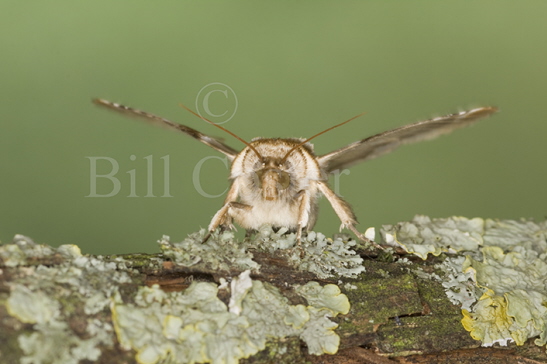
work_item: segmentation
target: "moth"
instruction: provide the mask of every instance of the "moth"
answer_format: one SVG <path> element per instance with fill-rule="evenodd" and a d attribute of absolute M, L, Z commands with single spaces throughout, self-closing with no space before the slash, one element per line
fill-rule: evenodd
<path fill-rule="evenodd" d="M 231 163 L 230 176 L 231 184 L 223 205 L 213 217 L 208 227 L 209 233 L 205 240 L 218 228 L 233 229 L 234 222 L 249 232 L 255 231 L 265 224 L 276 228 L 285 227 L 296 234 L 299 243 L 303 233 L 312 229 L 316 222 L 318 214 L 318 199 L 322 195 L 328 200 L 341 222 L 340 230 L 346 228 L 350 230 L 360 239 L 370 241 L 356 229 L 357 219 L 350 205 L 334 193 L 327 183 L 329 174 L 337 172 L 361 162 L 373 159 L 390 152 L 403 145 L 432 139 L 469 125 L 496 112 L 496 107 L 482 107 L 421 121 L 368 137 L 326 154 L 318 156 L 314 154 L 313 146 L 309 141 L 322 134 L 355 119 L 359 115 L 308 138 L 255 138 L 247 142 L 224 128 L 206 119 L 182 105 L 186 109 L 198 117 L 232 135 L 246 145 L 240 152 L 219 140 L 204 134 L 190 127 L 173 122 L 156 115 L 102 99 L 93 99 L 95 104 L 112 110 L 143 119 L 150 123 L 159 125 L 188 135 L 224 154 Z M 377 247 L 382 247 L 372 242 Z"/>

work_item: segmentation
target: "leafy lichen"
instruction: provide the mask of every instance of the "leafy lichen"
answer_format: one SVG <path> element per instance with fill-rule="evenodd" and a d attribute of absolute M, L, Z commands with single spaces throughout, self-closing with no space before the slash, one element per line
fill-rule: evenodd
<path fill-rule="evenodd" d="M 277 254 L 298 269 L 315 273 L 320 278 L 358 277 L 364 270 L 362 259 L 352 250 L 354 242 L 342 237 L 330 239 L 319 233 L 308 233 L 298 246 L 294 234 L 263 228 L 252 238 L 238 242 L 230 232 L 216 233 L 203 245 L 204 231 L 193 234 L 181 243 L 171 243 L 166 236 L 160 242 L 163 254 L 142 264 L 161 268 L 165 256 L 177 265 L 205 270 L 245 272 L 238 276 L 219 279 L 222 284 L 195 282 L 182 292 L 164 292 L 156 286 L 139 288 L 137 293 L 129 294 L 124 284 L 143 284 L 132 267 L 121 257 L 107 258 L 82 255 L 76 246 L 68 245 L 57 248 L 36 244 L 27 238 L 17 235 L 14 244 L 0 245 L 0 263 L 10 272 L 9 293 L 1 293 L 0 301 L 8 313 L 25 325 L 18 338 L 22 363 L 76 362 L 97 360 L 103 348 L 113 348 L 117 339 L 123 349 L 133 350 L 140 363 L 177 362 L 233 363 L 267 349 L 267 342 L 303 340 L 312 354 L 335 353 L 341 341 L 335 329 L 338 325 L 330 319 L 349 310 L 349 299 L 335 286 L 314 282 L 286 288 L 292 291 L 294 306 L 274 285 L 250 279 L 250 271 L 259 272 L 261 267 L 253 258 L 254 252 Z M 445 253 L 443 261 L 435 265 L 436 270 L 408 275 L 440 281 L 451 301 L 459 304 L 464 315 L 463 326 L 484 345 L 514 341 L 520 345 L 528 338 L 537 336 L 536 343 L 541 346 L 547 342 L 547 289 L 544 284 L 547 279 L 547 222 L 507 221 L 455 218 L 433 220 L 422 217 L 384 229 L 382 236 L 422 258 Z M 415 292 L 406 308 L 384 313 L 381 320 L 367 314 L 371 331 L 394 315 L 418 313 L 422 311 L 421 301 Z M 353 281 L 342 285 L 355 304 L 349 316 L 357 317 L 361 301 L 375 295 L 372 291 L 363 297 L 354 297 L 367 282 Z M 376 290 L 388 287 L 385 282 L 401 280 L 391 276 L 378 279 Z M 407 259 L 401 267 L 414 269 Z M 79 329 L 69 319 L 78 317 Z M 231 298 L 228 304 L 220 300 L 218 296 Z M 386 308 L 375 304 L 376 311 Z M 112 317 L 113 326 L 104 318 Z M 413 285 L 408 291 L 418 292 Z M 40 265 L 44 258 L 50 263 Z M 344 319 L 340 324 L 350 326 Z"/>
<path fill-rule="evenodd" d="M 318 307 L 323 307 L 331 310 L 333 314 L 341 313 L 342 314 L 347 314 L 350 308 L 350 304 L 346 295 L 342 294 L 338 286 L 330 284 L 331 285 L 322 286 L 317 282 L 310 282 L 303 286 L 296 286 L 296 292 L 298 293 L 306 299 L 310 305 Z"/>
<path fill-rule="evenodd" d="M 241 270 L 257 270 L 260 265 L 252 260 L 252 256 L 234 237 L 233 232 L 229 231 L 220 233 L 216 232 L 205 242 L 203 241 L 207 233 L 204 228 L 198 232 L 190 234 L 183 242 L 171 243 L 168 236 L 164 236 L 159 242 L 162 253 L 176 264 L 181 266 L 190 267 L 199 267 L 217 271 L 229 271 L 233 268 Z"/>
<path fill-rule="evenodd" d="M 460 252 L 461 256 L 447 256 L 444 262 L 436 266 L 445 270 L 445 277 L 436 277 L 442 280 L 448 297 L 454 302 L 461 305 L 464 317 L 462 323 L 474 339 L 481 340 L 484 346 L 492 346 L 495 342 L 505 346 L 509 340 L 521 345 L 529 338 L 540 336 L 534 341 L 538 345 L 545 345 L 547 341 L 547 289 L 545 285 L 547 278 L 547 221 L 538 223 L 528 220 L 519 220 L 467 219 L 459 217 L 444 219 L 431 219 L 418 215 L 412 222 L 398 224 L 394 226 L 384 226 L 382 234 L 387 242 L 395 244 L 424 259 L 430 254 L 451 253 Z"/>
<path fill-rule="evenodd" d="M 202 267 L 207 269 L 227 271 L 231 268 L 256 271 L 260 270 L 260 265 L 254 261 L 251 251 L 259 251 L 271 253 L 282 251 L 288 262 L 296 269 L 313 273 L 320 278 L 330 278 L 338 276 L 354 278 L 365 271 L 362 258 L 352 249 L 357 243 L 353 240 L 345 241 L 340 237 L 331 239 L 320 233 L 311 232 L 302 238 L 299 245 L 295 233 L 287 233 L 287 229 L 283 228 L 276 232 L 266 225 L 250 239 L 239 242 L 231 231 L 226 231 L 221 233 L 215 232 L 204 244 L 205 230 L 190 235 L 183 241 L 179 243 L 171 243 L 166 235 L 159 243 L 164 255 L 172 260 L 178 265 L 189 267 Z"/>
<path fill-rule="evenodd" d="M 164 292 L 157 286 L 140 288 L 133 303 L 124 303 L 118 295 L 112 301 L 113 320 L 118 338 L 125 349 L 134 349 L 137 353 L 137 362 L 151 364 L 168 360 L 173 363 L 237 363 L 239 359 L 248 357 L 264 349 L 268 340 L 298 335 L 308 346 L 309 352 L 313 354 L 333 353 L 337 351 L 340 339 L 333 331 L 338 325 L 327 318 L 336 316 L 340 309 L 349 310 L 346 297 L 329 285 L 322 287 L 314 282 L 296 289 L 308 300 L 309 306 L 291 305 L 278 289 L 267 283 L 251 280 L 245 271 L 238 279 L 251 285 L 245 284 L 243 289 L 230 292 L 237 297 L 232 302 L 239 302 L 237 310 L 229 309 L 217 296 L 218 286 L 212 283 L 195 282 L 183 292 Z"/>
<path fill-rule="evenodd" d="M 30 238 L 17 234 L 14 238 L 12 244 L 0 246 L 0 257 L 4 265 L 8 267 L 13 267 L 30 264 L 32 259 L 38 258 L 43 259 L 49 257 L 57 256 L 68 259 L 75 258 L 81 256 L 81 252 L 78 246 L 70 244 L 62 245 L 57 248 L 53 248 L 47 245 L 39 244 L 34 243 Z"/>
<path fill-rule="evenodd" d="M 527 244 L 512 247 L 506 254 L 500 247 L 486 247 L 482 250 L 483 256 L 482 262 L 468 256 L 464 263 L 463 268 L 474 275 L 477 285 L 484 287 L 486 291 L 471 312 L 465 311 L 462 323 L 474 336 L 481 339 L 486 346 L 496 342 L 514 341 L 521 346 L 530 337 L 540 336 L 535 341 L 537 345 L 545 345 L 547 341 L 547 309 L 544 305 L 547 301 L 547 289 L 544 284 L 547 279 L 547 264 L 545 260 L 547 249 L 542 254 L 532 249 L 526 249 Z"/>
<path fill-rule="evenodd" d="M 59 264 L 50 266 L 40 265 L 32 265 L 20 270 L 20 274 L 10 282 L 10 294 L 5 303 L 8 313 L 22 322 L 32 324 L 33 333 L 21 333 L 18 337 L 19 346 L 24 354 L 20 363 L 77 363 L 81 360 L 97 360 L 101 353 L 98 346 L 111 347 L 114 343 L 113 330 L 110 324 L 104 323 L 92 315 L 108 307 L 111 294 L 117 291 L 119 284 L 130 281 L 127 273 L 117 271 L 116 264 L 104 262 L 100 259 L 83 256 L 75 245 L 67 245 L 56 248 L 37 244 L 28 238 L 17 235 L 14 244 L 0 245 L 0 257 L 6 266 L 13 267 L 30 264 L 34 259 L 42 259 L 55 256 L 62 259 Z M 81 337 L 75 334 L 67 322 L 69 317 L 78 307 L 87 315 Z"/>
<path fill-rule="evenodd" d="M 484 231 L 484 220 L 479 218 L 469 219 L 462 217 L 454 217 L 443 219 L 432 219 L 426 216 L 420 215 L 416 215 L 412 221 L 408 222 L 401 222 L 395 225 L 384 225 L 381 231 L 382 236 L 385 242 L 392 245 L 401 247 L 407 251 L 416 255 L 425 260 L 428 254 L 437 256 L 444 252 L 453 253 L 464 251 L 475 251 L 482 244 Z"/>
<path fill-rule="evenodd" d="M 161 242 L 165 255 L 178 264 L 203 264 L 209 268 L 220 270 L 234 266 L 248 268 L 242 274 L 219 286 L 213 283 L 195 282 L 182 292 L 164 292 L 158 286 L 138 288 L 138 293 L 132 295 L 122 288 L 124 284 L 132 284 L 140 280 L 122 257 L 83 256 L 75 246 L 52 247 L 36 244 L 26 237 L 17 237 L 15 244 L 0 245 L 0 258 L 3 265 L 11 269 L 20 268 L 10 281 L 10 293 L 3 301 L 9 314 L 32 328 L 22 332 L 18 338 L 22 363 L 77 363 L 82 360 L 97 361 L 103 348 L 112 348 L 117 339 L 123 349 L 135 351 L 135 358 L 140 363 L 155 363 L 167 361 L 178 363 L 196 362 L 235 363 L 266 348 L 267 341 L 292 337 L 303 339 L 311 354 L 335 353 L 341 340 L 333 330 L 338 326 L 328 318 L 349 311 L 349 301 L 335 285 L 322 286 L 315 282 L 293 288 L 306 304 L 291 305 L 275 286 L 250 279 L 250 269 L 260 269 L 250 253 L 229 234 L 215 234 L 207 244 L 195 244 L 197 248 L 191 246 L 195 239 L 202 238 L 203 233 L 198 233 L 181 244 L 171 244 L 165 237 Z M 221 243 L 234 251 L 232 255 L 223 255 L 213 249 Z M 220 288 L 232 297 L 228 306 L 217 297 Z M 36 263 L 45 257 L 55 257 L 55 263 L 46 266 Z M 331 241 L 322 236 L 315 238 L 327 245 L 333 245 Z M 110 311 L 113 325 L 104 317 Z M 256 240 L 251 244 L 263 246 L 265 242 Z M 302 250 L 288 237 L 296 250 Z M 75 334 L 73 325 L 81 325 Z M 76 324 L 70 320 L 78 316 Z"/>

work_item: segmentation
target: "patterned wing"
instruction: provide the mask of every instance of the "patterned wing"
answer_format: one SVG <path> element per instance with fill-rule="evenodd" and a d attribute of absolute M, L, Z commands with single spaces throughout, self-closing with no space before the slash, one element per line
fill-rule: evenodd
<path fill-rule="evenodd" d="M 336 170 L 341 170 L 352 166 L 357 163 L 375 158 L 392 151 L 402 145 L 433 139 L 439 136 L 450 133 L 455 130 L 472 124 L 481 119 L 489 116 L 496 112 L 498 108 L 492 107 L 482 107 L 474 109 L 431 119 L 411 124 L 389 131 L 384 132 L 350 144 L 345 147 L 319 157 L 318 161 L 320 165 L 326 172 L 330 173 Z"/>
<path fill-rule="evenodd" d="M 224 154 L 232 161 L 238 153 L 235 149 L 212 137 L 206 135 L 194 129 L 184 125 L 176 123 L 150 113 L 135 109 L 116 103 L 111 102 L 103 99 L 94 99 L 93 102 L 97 105 L 122 113 L 129 116 L 141 118 L 149 123 L 184 133 L 211 147 Z"/>

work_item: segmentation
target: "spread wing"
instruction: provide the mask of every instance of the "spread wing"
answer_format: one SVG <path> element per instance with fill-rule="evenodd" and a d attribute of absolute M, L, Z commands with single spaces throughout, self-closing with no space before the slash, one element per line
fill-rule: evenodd
<path fill-rule="evenodd" d="M 93 101 L 96 105 L 104 107 L 133 117 L 137 117 L 143 119 L 149 123 L 184 133 L 211 147 L 224 154 L 232 161 L 239 152 L 231 147 L 212 137 L 206 135 L 196 130 L 184 125 L 176 123 L 150 113 L 135 109 L 116 103 L 111 102 L 103 99 L 93 99 Z"/>
<path fill-rule="evenodd" d="M 326 172 L 331 173 L 336 170 L 341 170 L 349 167 L 357 163 L 375 158 L 392 151 L 402 145 L 433 139 L 441 135 L 447 134 L 455 130 L 472 124 L 481 119 L 489 116 L 496 112 L 498 108 L 492 107 L 482 107 L 474 109 L 431 119 L 411 124 L 389 131 L 384 132 L 350 144 L 345 147 L 319 157 L 318 161 L 320 165 Z"/>

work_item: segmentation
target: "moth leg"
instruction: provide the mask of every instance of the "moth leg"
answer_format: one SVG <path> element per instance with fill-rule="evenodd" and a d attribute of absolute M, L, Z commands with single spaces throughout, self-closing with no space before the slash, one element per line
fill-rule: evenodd
<path fill-rule="evenodd" d="M 236 208 L 248 210 L 252 209 L 252 206 L 234 201 L 230 201 L 225 203 L 221 209 L 215 214 L 208 228 L 209 232 L 211 233 L 216 230 L 220 226 L 229 229 L 236 229 L 231 222 L 232 219 L 230 215 L 230 209 Z"/>
<path fill-rule="evenodd" d="M 220 225 L 221 230 L 235 229 L 232 223 L 231 224 L 232 219 L 230 215 L 230 209 L 235 208 L 250 210 L 253 206 L 233 201 L 225 203 L 225 204 L 214 216 L 208 228 L 208 233 L 203 239 L 202 243 L 204 243 L 209 239 L 211 235 Z"/>
<path fill-rule="evenodd" d="M 310 198 L 309 194 L 305 190 L 301 190 L 295 196 L 299 201 L 298 223 L 297 232 L 296 239 L 297 237 L 297 244 L 301 246 L 301 238 L 303 229 L 308 225 L 309 221 L 311 207 L 310 204 Z"/>
<path fill-rule="evenodd" d="M 207 241 L 213 232 L 220 226 L 231 229 L 235 229 L 232 223 L 232 218 L 230 214 L 230 209 L 233 208 L 251 209 L 252 206 L 236 202 L 239 192 L 239 186 L 240 182 L 236 179 L 232 184 L 229 190 L 225 199 L 225 202 L 221 209 L 214 215 L 208 227 L 208 233 L 204 239 L 203 243 Z"/>
<path fill-rule="evenodd" d="M 325 183 L 321 182 L 316 182 L 319 189 L 327 199 L 333 208 L 335 212 L 340 219 L 342 223 L 340 230 L 343 228 L 347 228 L 351 230 L 358 238 L 362 240 L 370 243 L 375 247 L 384 250 L 381 246 L 367 238 L 356 229 L 355 226 L 357 222 L 355 215 L 349 204 L 341 198 L 334 193 Z"/>

